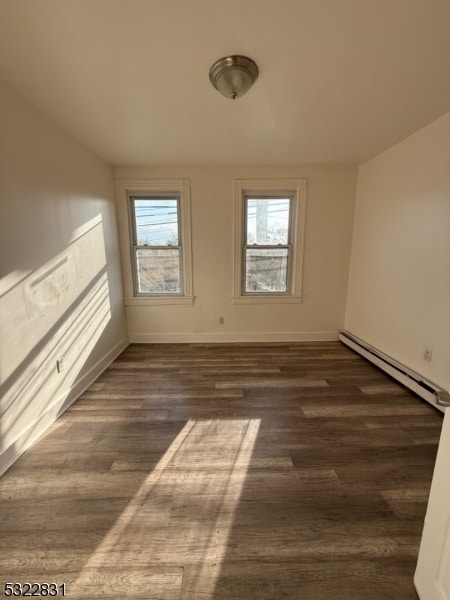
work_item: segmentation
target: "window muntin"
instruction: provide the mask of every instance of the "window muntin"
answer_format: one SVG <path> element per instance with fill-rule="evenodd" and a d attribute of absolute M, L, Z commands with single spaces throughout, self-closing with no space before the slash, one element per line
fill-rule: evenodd
<path fill-rule="evenodd" d="M 175 195 L 165 196 L 130 196 L 132 221 L 133 263 L 134 275 L 135 295 L 181 295 L 183 290 L 182 273 L 182 250 L 180 210 L 180 197 Z"/>
<path fill-rule="evenodd" d="M 267 196 L 259 195 L 244 195 L 243 201 L 244 217 L 243 247 L 242 290 L 243 294 L 287 294 L 291 292 L 291 278 L 290 273 L 292 260 L 293 216 L 294 197 L 289 195 L 278 196 L 272 195 Z"/>

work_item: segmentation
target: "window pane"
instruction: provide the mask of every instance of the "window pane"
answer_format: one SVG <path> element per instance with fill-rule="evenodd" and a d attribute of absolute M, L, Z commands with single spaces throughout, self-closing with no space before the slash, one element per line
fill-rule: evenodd
<path fill-rule="evenodd" d="M 136 253 L 136 258 L 138 289 L 139 293 L 181 293 L 180 272 L 180 250 L 178 249 L 138 249 Z"/>
<path fill-rule="evenodd" d="M 156 198 L 151 199 L 134 199 L 134 203 L 136 224 L 136 245 L 151 245 L 162 246 L 171 245 L 175 246 L 179 245 L 178 216 L 178 199 Z"/>
<path fill-rule="evenodd" d="M 246 225 L 246 245 L 256 244 L 265 245 L 274 245 L 281 244 L 286 245 L 290 242 L 288 234 L 289 224 L 290 198 L 263 199 L 253 198 L 247 198 Z"/>
<path fill-rule="evenodd" d="M 246 250 L 246 269 L 245 292 L 287 292 L 287 274 L 288 252 L 288 248 L 278 249 L 262 249 L 252 248 Z"/>

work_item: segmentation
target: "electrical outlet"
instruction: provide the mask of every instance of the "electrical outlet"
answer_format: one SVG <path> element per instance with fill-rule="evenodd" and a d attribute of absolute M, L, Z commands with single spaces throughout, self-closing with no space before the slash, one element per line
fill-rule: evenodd
<path fill-rule="evenodd" d="M 429 347 L 425 347 L 424 349 L 423 356 L 423 360 L 427 362 L 431 362 L 432 358 L 432 349 Z"/>
<path fill-rule="evenodd" d="M 223 325 L 224 323 L 224 318 L 222 315 L 219 319 L 219 324 Z"/>
<path fill-rule="evenodd" d="M 64 370 L 64 362 L 63 358 L 61 358 L 56 361 L 57 372 L 60 373 L 62 373 Z"/>

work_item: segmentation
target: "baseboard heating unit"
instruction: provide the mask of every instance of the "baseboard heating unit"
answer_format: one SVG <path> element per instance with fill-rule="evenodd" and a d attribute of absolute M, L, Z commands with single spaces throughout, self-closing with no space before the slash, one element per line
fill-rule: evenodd
<path fill-rule="evenodd" d="M 406 387 L 431 404 L 443 413 L 446 406 L 450 406 L 450 394 L 424 378 L 371 346 L 345 330 L 341 330 L 339 334 L 339 340 L 346 345 L 374 364 Z"/>

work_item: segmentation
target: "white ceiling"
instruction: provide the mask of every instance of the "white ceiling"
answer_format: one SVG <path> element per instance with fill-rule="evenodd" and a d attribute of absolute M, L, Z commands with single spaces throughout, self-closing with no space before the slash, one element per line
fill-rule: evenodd
<path fill-rule="evenodd" d="M 113 165 L 184 164 L 297 164 L 362 163 L 450 110 L 450 0 L 230 0 L 220 2 L 216 0 L 0 0 L 0 76 L 91 150 Z M 259 64 L 260 78 L 246 96 L 236 101 L 225 99 L 210 84 L 207 73 L 214 60 L 229 54 L 247 54 Z"/>

